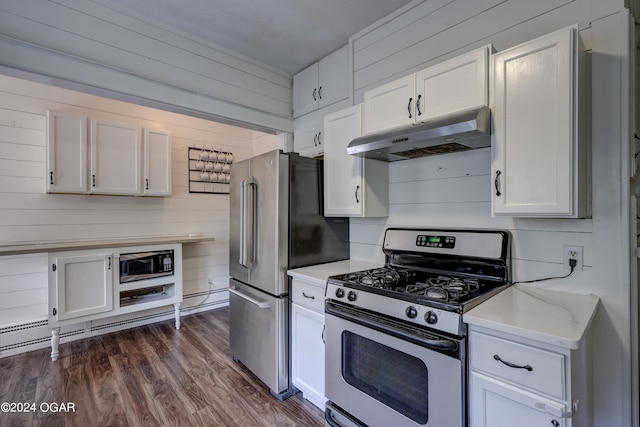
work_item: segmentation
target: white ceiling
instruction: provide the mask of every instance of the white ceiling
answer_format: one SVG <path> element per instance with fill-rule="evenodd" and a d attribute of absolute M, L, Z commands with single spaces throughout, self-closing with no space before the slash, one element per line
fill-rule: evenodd
<path fill-rule="evenodd" d="M 258 61 L 290 74 L 294 74 L 314 62 L 346 44 L 349 37 L 413 0 L 97 0 L 102 4 L 115 7 L 124 11 L 132 11 L 135 16 L 146 18 L 187 33 Z"/>

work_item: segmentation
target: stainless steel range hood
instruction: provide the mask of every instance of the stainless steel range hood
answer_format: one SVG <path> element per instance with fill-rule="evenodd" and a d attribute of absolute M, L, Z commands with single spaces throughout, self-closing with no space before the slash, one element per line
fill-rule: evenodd
<path fill-rule="evenodd" d="M 484 106 L 477 109 L 469 110 L 413 126 L 396 129 L 381 133 L 366 135 L 353 139 L 347 148 L 348 154 L 391 162 L 444 153 L 487 147 L 491 145 L 490 130 L 490 109 Z"/>

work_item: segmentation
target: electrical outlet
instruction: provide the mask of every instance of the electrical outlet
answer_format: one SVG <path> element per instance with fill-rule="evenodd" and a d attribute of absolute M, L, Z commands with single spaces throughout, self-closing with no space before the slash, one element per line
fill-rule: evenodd
<path fill-rule="evenodd" d="M 572 259 L 576 260 L 576 264 L 574 270 L 583 270 L 583 246 L 577 246 L 563 245 L 563 261 L 564 269 L 571 269 L 570 260 Z"/>

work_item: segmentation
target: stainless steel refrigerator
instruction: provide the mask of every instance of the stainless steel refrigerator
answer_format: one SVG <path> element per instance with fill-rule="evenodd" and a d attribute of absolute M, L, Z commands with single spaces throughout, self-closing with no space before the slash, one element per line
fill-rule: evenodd
<path fill-rule="evenodd" d="M 230 278 L 229 295 L 230 317 L 229 334 L 230 350 L 234 359 L 242 363 L 270 388 L 272 394 L 281 400 L 296 392 L 290 383 L 290 345 L 290 311 L 288 269 L 340 260 L 349 258 L 349 218 L 324 218 L 323 213 L 323 169 L 322 160 L 302 157 L 295 153 L 286 153 L 276 150 L 246 160 L 234 163 L 231 170 L 230 193 Z"/>

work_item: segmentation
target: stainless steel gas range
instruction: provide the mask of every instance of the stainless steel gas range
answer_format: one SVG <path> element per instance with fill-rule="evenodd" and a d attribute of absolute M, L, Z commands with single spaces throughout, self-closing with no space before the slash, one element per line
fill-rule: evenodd
<path fill-rule="evenodd" d="M 506 288 L 509 282 L 510 236 L 506 231 L 388 228 L 384 238 L 385 265 L 379 268 L 329 277 L 327 282 L 325 308 L 325 392 L 328 400 L 325 413 L 326 426 L 422 426 L 435 427 L 466 426 L 468 422 L 466 409 L 467 329 L 462 320 L 463 313 Z"/>

